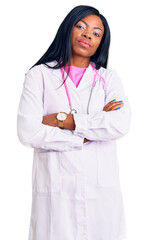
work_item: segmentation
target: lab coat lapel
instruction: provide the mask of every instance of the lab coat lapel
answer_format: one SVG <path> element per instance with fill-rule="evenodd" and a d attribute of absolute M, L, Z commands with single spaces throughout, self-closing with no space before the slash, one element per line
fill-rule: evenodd
<path fill-rule="evenodd" d="M 89 63 L 89 65 L 84 74 L 77 88 L 76 87 L 72 81 L 69 76 L 67 77 L 66 82 L 68 89 L 71 88 L 73 91 L 78 92 L 79 92 L 89 87 L 91 87 L 92 84 L 94 79 L 94 71 L 91 65 Z M 57 81 L 59 81 L 58 85 L 59 84 L 62 85 L 63 83 L 62 75 L 61 74 L 61 70 L 59 69 L 53 69 L 53 73 L 52 74 L 57 77 Z M 64 72 L 64 76 L 66 77 L 67 75 L 65 71 Z"/>
<path fill-rule="evenodd" d="M 63 83 L 63 80 L 61 72 L 61 69 L 53 69 L 53 72 L 52 73 L 54 77 L 55 75 L 57 83 L 56 85 L 60 85 L 60 87 Z M 74 84 L 70 78 L 69 75 L 66 80 L 66 82 L 68 89 L 70 88 L 74 90 L 76 90 L 76 88 Z M 67 74 L 64 70 L 64 76 L 66 79 Z"/>
<path fill-rule="evenodd" d="M 91 66 L 92 65 L 89 65 L 84 74 L 83 75 L 83 76 L 77 88 L 76 87 L 72 80 L 71 80 L 69 76 L 68 77 L 66 81 L 68 88 L 70 88 L 74 90 L 75 91 L 79 92 L 86 88 L 91 87 L 92 83 L 94 79 L 93 76 L 94 76 L 93 74 L 93 70 Z M 66 78 L 66 74 L 65 72 L 65 76 Z"/>
<path fill-rule="evenodd" d="M 81 91 L 89 87 L 91 87 L 92 84 L 94 79 L 94 73 L 92 68 L 90 64 L 89 65 L 84 74 L 77 88 L 79 92 L 80 91 Z"/>

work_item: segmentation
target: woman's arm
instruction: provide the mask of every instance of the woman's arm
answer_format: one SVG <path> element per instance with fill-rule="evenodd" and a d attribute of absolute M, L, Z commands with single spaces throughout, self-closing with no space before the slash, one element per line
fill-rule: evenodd
<path fill-rule="evenodd" d="M 62 151 L 69 151 L 75 149 L 81 149 L 83 145 L 83 138 L 79 136 L 75 136 L 72 131 L 66 130 L 62 130 L 58 127 L 48 126 L 42 123 L 43 117 L 43 99 L 42 80 L 42 76 L 40 76 L 39 71 L 36 66 L 36 69 L 31 69 L 27 74 L 24 83 L 24 85 L 18 109 L 17 118 L 17 132 L 20 142 L 25 145 L 29 147 L 45 149 L 51 150 Z M 56 123 L 56 117 L 55 119 L 55 125 Z M 54 120 L 54 114 L 53 116 Z"/>
<path fill-rule="evenodd" d="M 58 123 L 57 118 L 56 119 L 58 113 L 53 113 L 55 114 L 52 114 L 44 116 L 43 117 L 42 123 L 49 126 L 58 127 Z M 75 124 L 74 119 L 72 114 L 67 114 L 67 117 L 65 121 L 64 122 L 64 129 L 74 130 L 75 128 Z"/>
<path fill-rule="evenodd" d="M 42 123 L 49 126 L 58 127 L 57 117 L 57 113 L 53 113 L 55 114 L 52 114 L 44 116 L 43 117 Z M 123 103 L 118 102 L 120 101 L 114 101 L 116 100 L 112 101 L 107 104 L 106 105 L 103 110 L 107 112 L 110 111 L 114 111 L 120 108 L 125 104 Z M 67 114 L 67 117 L 65 121 L 64 122 L 64 129 L 75 130 L 75 126 L 76 127 L 74 119 L 73 114 Z M 89 141 L 91 141 L 85 138 L 84 141 L 84 143 Z"/>
<path fill-rule="evenodd" d="M 119 77 L 114 70 L 109 77 L 107 93 L 106 104 L 103 109 L 103 111 L 100 111 L 96 114 L 77 114 L 73 115 L 68 113 L 68 118 L 64 122 L 64 128 L 74 130 L 74 134 L 77 136 L 80 136 L 85 139 L 84 142 L 92 140 L 106 141 L 113 140 L 119 138 L 123 136 L 128 132 L 130 121 L 131 113 L 129 104 L 126 99 L 123 88 L 122 83 Z M 47 116 L 47 121 L 48 119 L 47 126 L 53 124 L 51 120 L 51 115 Z M 110 101 L 112 99 L 117 99 L 114 101 Z M 116 100 L 121 100 L 117 102 Z M 56 114 L 55 117 L 56 120 Z"/>
<path fill-rule="evenodd" d="M 53 113 L 55 114 L 52 114 L 44 116 L 43 117 L 42 123 L 49 126 L 58 127 L 58 124 L 56 116 L 57 116 L 57 113 Z M 73 116 L 73 114 L 67 114 L 67 118 L 64 122 L 64 129 L 75 130 L 75 124 Z M 85 143 L 91 140 L 85 139 L 84 139 L 83 143 Z"/>
<path fill-rule="evenodd" d="M 96 114 L 92 113 L 88 114 L 79 114 L 79 113 L 74 115 L 74 119 L 76 127 L 74 132 L 77 136 L 81 136 L 88 139 L 98 141 L 106 141 L 115 140 L 122 137 L 123 136 L 128 132 L 130 124 L 131 113 L 129 104 L 125 96 L 122 83 L 119 77 L 116 72 L 111 70 L 106 70 L 108 71 L 108 75 L 106 76 L 107 90 L 106 105 L 103 110 L 96 113 Z M 121 108 L 116 110 L 108 111 L 111 107 L 111 103 L 114 106 L 115 103 L 112 102 L 113 99 L 116 99 L 118 101 L 123 101 L 123 104 Z"/>

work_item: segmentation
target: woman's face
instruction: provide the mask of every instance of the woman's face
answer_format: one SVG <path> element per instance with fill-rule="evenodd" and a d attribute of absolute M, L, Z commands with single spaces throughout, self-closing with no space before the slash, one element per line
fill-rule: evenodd
<path fill-rule="evenodd" d="M 98 16 L 94 15 L 90 15 L 80 20 L 74 27 L 72 31 L 72 54 L 73 56 L 76 55 L 84 57 L 89 57 L 89 58 L 93 55 L 94 55 L 100 43 L 104 33 L 104 28 L 103 24 L 101 20 Z"/>

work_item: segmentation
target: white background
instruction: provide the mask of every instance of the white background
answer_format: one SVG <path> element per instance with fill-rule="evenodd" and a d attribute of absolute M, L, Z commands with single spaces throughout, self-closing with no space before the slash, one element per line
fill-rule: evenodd
<path fill-rule="evenodd" d="M 116 70 L 121 77 L 127 98 L 131 106 L 132 112 L 132 118 L 130 131 L 128 135 L 118 141 L 118 151 L 120 171 L 121 184 L 126 215 L 127 231 L 127 240 L 145 240 L 149 239 L 149 153 L 149 143 L 148 139 L 149 131 L 148 99 L 149 79 L 148 69 L 149 47 L 148 48 L 149 41 L 148 26 L 149 22 L 147 1 L 143 0 L 142 1 L 128 0 L 123 1 L 119 0 L 107 0 L 101 1 L 97 0 L 83 1 L 77 0 L 73 1 L 27 0 L 22 1 L 16 0 L 11 1 L 5 1 L 1 7 L 0 21 L 1 27 L 0 62 L 0 81 L 1 85 L 0 104 L 1 115 L 0 134 L 1 147 L 0 170 L 0 239 L 7 240 L 13 239 L 18 240 L 27 240 L 28 235 L 31 205 L 31 184 L 32 162 L 32 150 L 22 145 L 17 138 L 16 125 L 17 110 L 23 86 L 24 76 L 27 71 L 43 54 L 47 49 L 53 39 L 60 24 L 68 12 L 74 7 L 80 4 L 91 5 L 95 7 L 105 16 L 109 23 L 112 37 L 111 42 L 109 63 L 108 67 Z"/>

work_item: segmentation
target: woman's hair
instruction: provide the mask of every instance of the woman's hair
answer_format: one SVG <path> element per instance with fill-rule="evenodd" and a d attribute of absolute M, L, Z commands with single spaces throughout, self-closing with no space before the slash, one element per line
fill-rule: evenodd
<path fill-rule="evenodd" d="M 84 5 L 79 5 L 72 9 L 65 18 L 61 24 L 52 43 L 44 54 L 31 68 L 32 68 L 37 65 L 41 64 L 45 64 L 47 67 L 56 69 L 61 68 L 61 67 L 66 65 L 68 61 L 70 66 L 71 58 L 71 40 L 73 27 L 77 24 L 77 22 L 89 15 L 93 14 L 99 16 L 104 26 L 104 34 L 101 41 L 99 46 L 95 53 L 90 59 L 95 65 L 96 69 L 98 69 L 101 67 L 107 68 L 108 57 L 110 42 L 110 30 L 107 21 L 104 16 L 100 14 L 98 10 L 93 7 Z M 56 65 L 52 67 L 46 64 L 54 60 L 58 61 Z"/>

